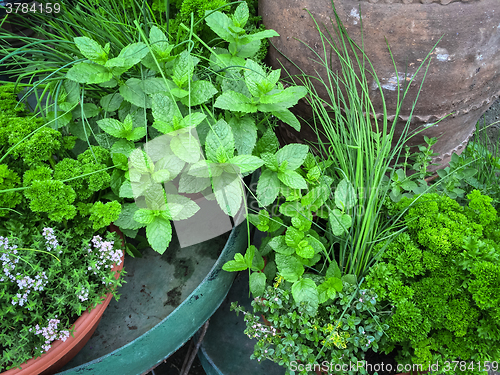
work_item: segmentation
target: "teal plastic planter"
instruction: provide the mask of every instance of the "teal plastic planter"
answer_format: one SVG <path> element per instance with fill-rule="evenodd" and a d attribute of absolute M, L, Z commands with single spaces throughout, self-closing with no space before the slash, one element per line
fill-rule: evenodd
<path fill-rule="evenodd" d="M 102 375 L 118 374 L 123 375 L 136 375 L 144 373 L 157 365 L 173 353 L 192 337 L 217 309 L 226 296 L 236 275 L 222 270 L 222 265 L 233 258 L 236 252 L 243 252 L 248 242 L 246 222 L 232 228 L 230 233 L 202 243 L 181 249 L 179 243 L 174 241 L 162 256 L 150 250 L 143 253 L 143 258 L 127 258 L 125 263 L 126 283 L 120 290 L 121 296 L 119 301 L 113 300 L 105 312 L 98 328 L 83 350 L 66 366 L 60 374 L 69 375 L 83 374 Z"/>

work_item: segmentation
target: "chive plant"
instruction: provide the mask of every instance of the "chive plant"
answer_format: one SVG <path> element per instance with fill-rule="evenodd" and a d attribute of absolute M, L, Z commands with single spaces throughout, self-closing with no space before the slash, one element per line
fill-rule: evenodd
<path fill-rule="evenodd" d="M 387 182 L 394 172 L 394 163 L 400 158 L 405 142 L 424 129 L 418 129 L 410 133 L 409 126 L 416 104 L 416 99 L 412 104 L 408 118 L 401 132 L 400 138 L 396 139 L 397 121 L 406 95 L 417 74 L 422 70 L 425 78 L 430 60 L 430 52 L 425 58 L 404 88 L 398 79 L 397 92 L 397 103 L 392 122 L 389 118 L 382 88 L 373 66 L 364 52 L 363 42 L 359 47 L 348 34 L 337 14 L 332 1 L 336 21 L 331 22 L 335 33 L 322 29 L 311 14 L 320 37 L 322 48 L 322 55 L 308 45 L 317 63 L 324 71 L 324 75 L 312 76 L 303 74 L 296 78 L 308 88 L 307 100 L 313 111 L 313 118 L 310 125 L 318 135 L 317 152 L 333 162 L 337 183 L 345 178 L 354 186 L 358 204 L 351 209 L 350 215 L 353 219 L 348 236 L 336 239 L 339 251 L 339 265 L 345 274 L 356 274 L 359 281 L 384 250 L 376 245 L 389 236 L 393 236 L 398 226 L 398 221 L 388 222 L 384 216 L 384 203 L 389 196 L 390 186 Z M 379 94 L 382 100 L 382 108 L 376 110 L 371 99 L 370 78 L 377 84 Z M 334 58 L 338 59 L 341 69 L 337 72 L 330 67 L 329 61 Z M 317 87 L 325 88 L 328 98 L 320 97 Z M 389 46 L 388 51 L 391 57 L 397 77 L 400 77 Z M 417 92 L 417 99 L 423 86 L 423 78 Z M 330 215 L 330 221 L 338 219 L 334 215 Z M 377 111 L 382 111 L 382 116 L 377 116 Z"/>

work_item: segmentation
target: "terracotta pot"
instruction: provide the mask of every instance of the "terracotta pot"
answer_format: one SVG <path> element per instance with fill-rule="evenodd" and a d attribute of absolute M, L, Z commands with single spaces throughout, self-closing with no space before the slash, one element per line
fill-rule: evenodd
<path fill-rule="evenodd" d="M 418 66 L 442 36 L 433 54 L 429 69 L 413 115 L 410 131 L 425 125 L 426 130 L 410 141 L 410 145 L 422 144 L 424 135 L 440 138 L 433 148 L 439 154 L 434 161 L 443 164 L 448 163 L 453 152 L 461 153 L 474 131 L 477 121 L 500 92 L 500 60 L 498 56 L 500 41 L 500 0 L 334 0 L 337 12 L 349 35 L 357 44 L 361 46 L 361 19 L 363 28 L 364 48 L 375 69 L 381 83 L 390 119 L 394 119 L 397 96 L 397 80 L 393 64 L 386 43 L 386 37 L 395 60 L 401 83 L 414 75 Z M 259 0 L 259 12 L 266 27 L 276 30 L 281 36 L 270 39 L 273 46 L 269 50 L 268 61 L 273 68 L 285 68 L 291 75 L 300 73 L 283 55 L 289 58 L 307 74 L 316 76 L 315 68 L 325 80 L 324 70 L 310 59 L 317 58 L 303 42 L 322 55 L 322 44 L 312 18 L 305 9 L 309 10 L 320 26 L 324 24 L 334 34 L 331 19 L 335 20 L 330 0 Z M 399 134 L 407 119 L 416 96 L 425 68 L 416 75 L 416 84 L 411 86 L 398 119 Z M 315 133 L 305 125 L 299 134 L 288 126 L 284 126 L 279 129 L 281 139 L 287 143 L 308 140 L 317 140 Z M 370 76 L 371 97 L 378 117 L 382 116 L 380 95 L 377 85 Z M 297 114 L 306 118 L 312 113 L 304 100 L 296 108 Z M 336 58 L 329 61 L 334 72 L 341 67 Z M 318 93 L 326 99 L 326 90 L 317 84 Z M 450 113 L 454 113 L 433 127 L 429 126 Z"/>
<path fill-rule="evenodd" d="M 39 357 L 30 359 L 25 363 L 21 365 L 21 369 L 15 368 L 2 372 L 1 375 L 50 375 L 54 374 L 65 365 L 82 349 L 93 334 L 97 327 L 106 308 L 113 297 L 111 292 L 102 297 L 102 303 L 98 305 L 92 310 L 86 310 L 76 321 L 73 326 L 74 330 L 74 336 L 70 336 L 66 341 L 58 340 L 53 342 L 50 349 Z M 108 228 L 112 232 L 117 232 L 120 236 L 124 245 L 124 240 L 123 235 L 116 226 L 112 225 Z M 118 272 L 123 269 L 124 255 L 123 255 L 119 266 L 113 265 L 112 270 Z M 115 276 L 117 280 L 119 276 L 117 272 Z"/>

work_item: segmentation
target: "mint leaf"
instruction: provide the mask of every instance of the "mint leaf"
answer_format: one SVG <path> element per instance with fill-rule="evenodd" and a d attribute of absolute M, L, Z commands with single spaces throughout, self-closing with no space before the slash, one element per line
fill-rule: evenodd
<path fill-rule="evenodd" d="M 167 194 L 166 197 L 168 209 L 170 216 L 172 220 L 177 221 L 188 219 L 194 215 L 198 212 L 200 208 L 195 202 L 188 198 L 184 196 L 176 194 Z"/>
<path fill-rule="evenodd" d="M 130 153 L 129 160 L 129 165 L 134 168 L 141 173 L 154 173 L 154 164 L 150 156 L 145 152 L 139 149 L 135 149 Z"/>
<path fill-rule="evenodd" d="M 270 128 L 266 130 L 266 131 L 258 141 L 255 148 L 254 153 L 259 156 L 263 153 L 270 153 L 275 154 L 279 147 L 279 142 L 276 135 L 273 130 Z"/>
<path fill-rule="evenodd" d="M 241 207 L 244 194 L 241 181 L 238 175 L 224 172 L 219 176 L 214 176 L 212 179 L 212 186 L 217 202 L 224 213 L 233 217 L 237 214 Z"/>
<path fill-rule="evenodd" d="M 242 271 L 248 269 L 248 267 L 246 263 L 242 254 L 238 253 L 237 252 L 234 256 L 234 260 L 229 261 L 225 263 L 222 267 L 223 270 L 230 272 Z"/>
<path fill-rule="evenodd" d="M 180 127 L 183 128 L 190 128 L 195 127 L 205 120 L 206 116 L 205 114 L 198 112 L 193 112 L 182 119 L 180 123 Z"/>
<path fill-rule="evenodd" d="M 124 181 L 119 190 L 119 197 L 122 198 L 134 198 L 133 190 L 130 181 L 126 180 L 127 181 Z"/>
<path fill-rule="evenodd" d="M 246 2 L 241 2 L 241 3 L 236 9 L 233 15 L 233 23 L 238 27 L 243 28 L 246 24 L 248 20 L 249 16 L 249 11 L 248 6 Z"/>
<path fill-rule="evenodd" d="M 286 281 L 293 282 L 298 281 L 304 272 L 304 267 L 302 264 L 295 256 L 285 255 L 277 253 L 275 259 L 276 265 L 281 276 L 283 276 Z"/>
<path fill-rule="evenodd" d="M 256 192 L 258 200 L 261 206 L 266 206 L 273 203 L 276 199 L 279 193 L 280 185 L 280 181 L 276 173 L 266 168 L 261 175 L 259 179 Z"/>
<path fill-rule="evenodd" d="M 192 82 L 189 93 L 191 93 L 190 97 L 186 96 L 181 101 L 181 103 L 187 106 L 191 105 L 192 106 L 197 106 L 207 102 L 208 101 L 213 98 L 213 97 L 218 91 L 212 83 L 204 80 L 200 80 L 198 81 Z"/>
<path fill-rule="evenodd" d="M 113 93 L 102 97 L 100 100 L 100 104 L 103 109 L 108 112 L 113 112 L 117 110 L 121 105 L 123 101 L 123 97 L 118 93 Z"/>
<path fill-rule="evenodd" d="M 237 151 L 239 155 L 246 154 L 251 154 L 255 146 L 257 139 L 257 127 L 255 123 L 255 119 L 249 116 L 245 116 L 240 118 L 233 117 L 229 120 L 229 124 L 231 128 L 234 135 L 235 145 Z"/>
<path fill-rule="evenodd" d="M 312 212 L 319 210 L 329 197 L 331 193 L 329 188 L 326 184 L 322 184 L 310 190 L 307 194 L 302 197 L 301 202 L 303 206 L 309 207 Z"/>
<path fill-rule="evenodd" d="M 167 248 L 171 240 L 172 236 L 172 230 L 171 226 L 170 221 L 165 219 L 161 217 L 155 217 L 154 221 L 146 226 L 146 235 L 149 242 L 153 250 L 157 251 L 158 253 L 163 254 Z"/>
<path fill-rule="evenodd" d="M 195 66 L 199 63 L 199 59 L 193 56 L 185 49 L 176 59 L 174 63 L 172 78 L 173 82 L 181 89 L 189 80 L 191 80 L 193 75 Z"/>
<path fill-rule="evenodd" d="M 152 111 L 154 119 L 158 121 L 158 120 L 167 123 L 171 122 L 176 112 L 175 104 L 171 98 L 163 94 L 154 94 L 152 97 Z"/>
<path fill-rule="evenodd" d="M 106 118 L 97 121 L 97 123 L 102 130 L 111 135 L 118 138 L 126 138 L 132 131 L 132 125 L 123 123 L 115 119 L 110 118 Z"/>
<path fill-rule="evenodd" d="M 261 45 L 261 41 L 257 40 L 248 43 L 235 45 L 236 50 L 236 54 L 235 58 L 250 58 L 254 57 L 259 50 Z M 239 65 L 244 65 L 245 61 L 243 59 L 243 63 Z"/>
<path fill-rule="evenodd" d="M 244 72 L 245 80 L 246 85 L 250 93 L 255 97 L 259 97 L 272 89 L 274 87 L 270 87 L 269 90 L 263 90 L 263 83 L 265 83 L 267 76 L 264 70 L 261 65 L 250 59 L 247 59 Z"/>
<path fill-rule="evenodd" d="M 269 246 L 276 252 L 285 255 L 291 255 L 295 252 L 294 248 L 288 246 L 285 241 L 285 236 L 281 235 L 283 236 L 278 236 L 271 239 L 268 243 Z"/>
<path fill-rule="evenodd" d="M 145 108 L 151 108 L 151 98 L 144 92 L 142 82 L 141 80 L 135 78 L 131 78 L 126 81 L 125 85 L 120 86 L 119 91 L 123 98 L 127 101 L 138 107 Z"/>
<path fill-rule="evenodd" d="M 299 121 L 297 119 L 293 113 L 288 110 L 284 110 L 282 111 L 272 111 L 271 113 L 280 120 L 284 122 L 289 125 L 297 131 L 300 131 L 301 126 Z"/>
<path fill-rule="evenodd" d="M 336 236 L 340 236 L 345 233 L 351 227 L 352 221 L 352 217 L 347 214 L 343 213 L 337 209 L 335 209 L 329 212 L 329 219 L 333 234 Z"/>
<path fill-rule="evenodd" d="M 92 84 L 96 84 L 106 82 L 112 78 L 112 74 L 109 69 L 103 66 L 89 63 L 81 62 L 71 67 L 66 74 L 66 78 L 73 81 L 80 83 Z"/>
<path fill-rule="evenodd" d="M 335 194 L 335 202 L 336 206 L 344 211 L 350 209 L 356 205 L 357 199 L 355 190 L 351 183 L 348 180 L 344 179 L 338 184 Z"/>
<path fill-rule="evenodd" d="M 254 297 L 257 297 L 263 294 L 264 294 L 266 283 L 266 276 L 264 273 L 260 272 L 253 272 L 250 276 L 249 283 L 249 287 L 251 292 Z"/>
<path fill-rule="evenodd" d="M 82 54 L 88 59 L 98 64 L 102 65 L 106 63 L 108 57 L 108 53 L 103 49 L 99 43 L 87 37 L 75 37 L 74 41 L 76 45 Z"/>
<path fill-rule="evenodd" d="M 126 136 L 126 139 L 130 141 L 137 141 L 145 137 L 147 132 L 146 128 L 144 127 L 136 127 L 138 128 L 134 128 L 130 134 Z"/>
<path fill-rule="evenodd" d="M 198 139 L 189 132 L 185 132 L 178 135 L 171 139 L 170 145 L 171 149 L 176 156 L 184 161 L 188 163 L 196 163 L 200 159 L 201 153 L 200 145 Z"/>
<path fill-rule="evenodd" d="M 287 168 L 291 170 L 295 170 L 301 166 L 305 159 L 309 151 L 309 147 L 307 145 L 299 144 L 290 144 L 283 147 L 276 152 L 276 156 L 279 166 L 285 161 L 287 161 Z"/>
<path fill-rule="evenodd" d="M 229 163 L 234 165 L 237 167 L 234 173 L 239 173 L 243 174 L 254 171 L 259 168 L 263 165 L 263 161 L 259 158 L 255 156 L 247 155 L 240 155 L 230 159 Z"/>
<path fill-rule="evenodd" d="M 207 159 L 213 162 L 224 163 L 228 162 L 233 157 L 235 148 L 233 135 L 230 126 L 222 119 L 213 125 L 212 129 L 207 135 L 205 143 L 205 148 Z"/>
<path fill-rule="evenodd" d="M 292 284 L 292 294 L 295 302 L 299 305 L 305 306 L 305 309 L 308 314 L 312 316 L 316 314 L 319 304 L 319 297 L 317 288 L 315 283 L 312 279 L 308 278 L 304 278 Z"/>
<path fill-rule="evenodd" d="M 174 46 L 169 44 L 166 36 L 157 26 L 153 26 L 150 31 L 149 35 L 149 39 L 151 46 L 153 50 L 159 57 L 164 58 L 169 56 Z"/>
<path fill-rule="evenodd" d="M 307 88 L 300 86 L 294 86 L 286 89 L 282 91 L 272 95 L 265 95 L 260 98 L 260 102 L 264 104 L 276 104 L 282 108 L 278 110 L 284 110 L 293 106 L 297 104 L 300 99 L 304 97 L 307 93 Z"/>
<path fill-rule="evenodd" d="M 263 31 L 248 35 L 240 39 L 240 43 L 247 43 L 255 40 L 259 40 L 269 38 L 271 38 L 279 35 L 276 31 L 272 30 L 265 30 Z"/>
<path fill-rule="evenodd" d="M 296 172 L 289 169 L 287 169 L 283 171 L 278 171 L 278 179 L 286 185 L 294 189 L 305 189 L 307 188 L 307 184 L 303 177 Z"/>
<path fill-rule="evenodd" d="M 139 222 L 134 219 L 134 214 L 139 208 L 136 203 L 124 203 L 121 210 L 120 214 L 117 220 L 113 223 L 122 229 L 129 229 L 133 230 L 138 229 L 145 225 Z"/>
<path fill-rule="evenodd" d="M 229 42 L 234 42 L 235 40 L 233 34 L 229 31 L 229 27 L 232 23 L 231 19 L 226 15 L 218 11 L 212 13 L 208 9 L 205 13 L 206 16 L 205 21 L 208 26 L 221 38 Z"/>
<path fill-rule="evenodd" d="M 133 218 L 136 222 L 143 224 L 143 226 L 151 223 L 154 221 L 155 217 L 154 211 L 147 209 L 139 209 L 135 211 Z"/>
<path fill-rule="evenodd" d="M 240 93 L 233 91 L 229 91 L 221 94 L 217 99 L 214 105 L 214 107 L 233 111 L 237 111 L 247 113 L 252 113 L 257 112 L 257 105 L 253 103 L 251 99 Z"/>
<path fill-rule="evenodd" d="M 332 260 L 328 268 L 326 273 L 326 277 L 329 278 L 334 277 L 340 279 L 342 275 L 341 271 L 335 259 L 332 259 Z"/>
<path fill-rule="evenodd" d="M 190 175 L 186 173 L 183 173 L 180 178 L 179 183 L 179 192 L 191 194 L 193 193 L 197 193 L 202 191 L 211 185 L 210 178 L 206 177 L 198 177 Z"/>

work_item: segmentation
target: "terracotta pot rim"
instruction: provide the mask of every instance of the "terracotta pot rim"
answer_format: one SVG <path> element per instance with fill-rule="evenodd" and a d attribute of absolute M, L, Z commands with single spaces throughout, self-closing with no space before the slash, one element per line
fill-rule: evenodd
<path fill-rule="evenodd" d="M 66 341 L 61 340 L 57 340 L 52 343 L 50 349 L 39 357 L 30 359 L 21 365 L 21 370 L 17 367 L 0 373 L 0 375 L 37 375 L 48 369 L 60 360 L 67 354 L 98 324 L 105 310 L 113 297 L 111 292 L 101 297 L 101 303 L 91 310 L 89 309 L 85 310 L 72 326 L 74 330 L 74 336 L 67 337 Z M 120 265 L 113 265 L 112 270 L 115 271 L 115 278 L 119 277 L 118 272 L 123 269 L 125 251 L 123 251 Z M 119 234 L 123 240 L 123 235 L 120 231 Z M 112 227 L 110 225 L 110 231 L 114 231 Z"/>

